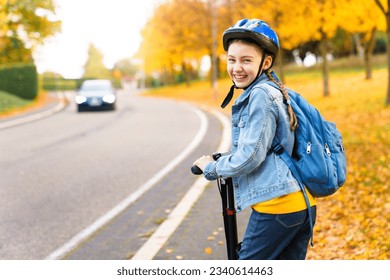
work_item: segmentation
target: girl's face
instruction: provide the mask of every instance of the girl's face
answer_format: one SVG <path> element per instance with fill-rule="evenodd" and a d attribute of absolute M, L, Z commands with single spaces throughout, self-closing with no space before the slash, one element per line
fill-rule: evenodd
<path fill-rule="evenodd" d="M 258 74 L 262 56 L 262 53 L 260 49 L 254 45 L 241 41 L 234 41 L 229 45 L 227 56 L 228 56 L 227 71 L 229 75 L 235 84 L 239 88 L 244 88 L 251 84 L 253 80 L 257 78 L 257 74 Z M 271 56 L 267 56 L 264 62 L 263 67 L 263 71 L 269 68 L 271 64 L 272 60 Z"/>

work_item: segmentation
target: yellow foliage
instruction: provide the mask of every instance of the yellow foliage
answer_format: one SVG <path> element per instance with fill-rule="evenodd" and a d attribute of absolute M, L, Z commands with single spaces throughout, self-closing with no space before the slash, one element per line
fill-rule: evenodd
<path fill-rule="evenodd" d="M 174 65 L 181 65 L 185 60 L 200 59 L 204 54 L 208 54 L 208 50 L 211 44 L 211 38 L 210 15 L 206 5 L 202 1 L 190 0 L 175 0 L 168 1 L 160 5 L 155 11 L 154 15 L 147 23 L 142 32 L 143 40 L 138 56 L 144 60 L 144 66 L 147 74 L 157 70 L 165 69 L 172 70 Z"/>
<path fill-rule="evenodd" d="M 60 31 L 61 27 L 61 20 L 54 21 L 48 16 L 55 13 L 55 5 L 53 0 L 31 0 L 27 1 L 13 0 L 0 0 L 0 63 L 22 62 L 31 61 L 31 50 L 38 45 L 43 44 L 44 39 Z M 46 14 L 41 14 L 37 13 L 38 9 L 44 10 Z"/>
<path fill-rule="evenodd" d="M 381 31 L 385 31 L 386 27 L 386 21 L 380 10 L 374 1 L 358 0 L 345 0 L 339 2 L 338 16 L 341 20 L 341 27 L 347 31 L 352 33 L 357 32 L 365 33 L 371 31 L 375 27 Z"/>
<path fill-rule="evenodd" d="M 297 0 L 293 1 L 289 0 L 266 0 L 262 1 L 254 0 L 247 0 L 245 1 L 233 1 L 235 13 L 234 17 L 236 20 L 240 18 L 258 18 L 263 20 L 270 24 L 277 32 L 280 38 L 282 47 L 286 49 L 292 49 L 302 44 L 311 40 L 321 40 L 321 31 L 326 34 L 328 38 L 333 37 L 337 29 L 341 27 L 349 32 L 358 32 L 362 33 L 371 31 L 375 25 L 378 30 L 385 31 L 385 18 L 377 7 L 374 1 L 360 0 Z"/>
<path fill-rule="evenodd" d="M 208 247 L 207 246 L 204 250 L 204 252 L 208 255 L 210 255 L 212 252 L 212 248 Z"/>
<path fill-rule="evenodd" d="M 368 34 L 375 26 L 378 31 L 385 31 L 385 17 L 378 7 L 374 0 L 265 0 L 261 1 L 255 0 L 240 1 L 236 0 L 213 1 L 217 5 L 213 13 L 210 8 L 211 1 L 195 0 L 174 0 L 163 2 L 156 10 L 142 32 L 143 40 L 138 56 L 144 60 L 144 67 L 147 74 L 157 70 L 163 72 L 170 71 L 176 65 L 182 65 L 183 61 L 199 60 L 203 55 L 210 55 L 211 49 L 211 15 L 215 14 L 218 24 L 218 54 L 224 53 L 220 41 L 222 32 L 241 18 L 257 18 L 265 20 L 278 34 L 282 48 L 292 50 L 298 46 L 313 40 L 319 40 L 333 37 L 337 29 L 341 28 L 351 33 Z M 384 7 L 388 8 L 385 0 L 380 0 Z"/>
<path fill-rule="evenodd" d="M 374 71 L 374 79 L 365 81 L 363 71 L 355 72 L 331 74 L 330 81 L 332 88 L 332 95 L 326 98 L 322 97 L 322 81 L 320 76 L 305 74 L 286 75 L 286 85 L 298 91 L 320 110 L 327 119 L 336 123 L 343 135 L 347 154 L 348 173 L 346 184 L 333 196 L 317 200 L 318 212 L 314 235 L 314 247 L 308 250 L 308 259 L 390 259 L 390 118 L 390 108 L 384 108 L 384 99 L 386 91 L 387 70 L 383 69 Z M 228 90 L 231 80 L 219 81 L 219 90 L 217 98 L 213 98 L 213 92 L 208 83 L 198 83 L 191 87 L 178 86 L 149 91 L 147 95 L 182 99 L 200 104 L 205 104 L 218 107 Z"/>

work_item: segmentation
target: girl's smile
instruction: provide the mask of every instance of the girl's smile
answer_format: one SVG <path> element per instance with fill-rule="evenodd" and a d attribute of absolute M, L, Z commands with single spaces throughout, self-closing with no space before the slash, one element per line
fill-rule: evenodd
<path fill-rule="evenodd" d="M 238 40 L 232 42 L 229 47 L 228 52 L 228 56 L 227 71 L 229 75 L 235 84 L 239 88 L 244 88 L 248 86 L 256 79 L 258 74 L 260 73 L 259 70 L 262 58 L 262 52 L 258 46 L 242 41 Z M 264 62 L 264 69 L 267 69 L 270 65 L 271 57 L 267 56 Z"/>

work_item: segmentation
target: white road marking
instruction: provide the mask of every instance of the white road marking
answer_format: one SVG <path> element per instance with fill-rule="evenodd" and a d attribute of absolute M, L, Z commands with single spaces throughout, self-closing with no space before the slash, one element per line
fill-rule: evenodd
<path fill-rule="evenodd" d="M 169 238 L 175 231 L 182 222 L 195 203 L 201 196 L 209 182 L 202 176 L 191 187 L 184 197 L 173 210 L 168 217 L 157 229 L 152 235 L 136 253 L 131 260 L 152 260 Z M 223 126 L 223 133 L 220 145 L 217 151 L 220 152 L 224 152 L 228 150 L 230 146 L 231 135 L 230 124 L 228 118 L 220 112 L 214 111 L 213 112 L 219 119 Z"/>
<path fill-rule="evenodd" d="M 101 228 L 117 216 L 139 198 L 155 184 L 158 182 L 167 174 L 172 170 L 196 148 L 204 137 L 207 131 L 208 121 L 206 115 L 200 110 L 194 107 L 190 108 L 197 114 L 200 119 L 201 123 L 200 127 L 196 135 L 190 144 L 173 160 L 149 180 L 121 202 L 104 215 L 98 219 L 92 224 L 77 234 L 62 246 L 53 252 L 44 259 L 48 260 L 61 259 L 80 244 L 86 240 Z"/>

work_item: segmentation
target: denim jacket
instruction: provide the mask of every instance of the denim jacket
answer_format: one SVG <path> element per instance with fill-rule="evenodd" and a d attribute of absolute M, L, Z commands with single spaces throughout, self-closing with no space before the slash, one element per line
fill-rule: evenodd
<path fill-rule="evenodd" d="M 231 152 L 223 155 L 216 161 L 210 163 L 205 167 L 204 174 L 207 180 L 215 180 L 219 177 L 224 178 L 233 177 L 235 199 L 237 211 L 241 211 L 249 206 L 300 190 L 299 186 L 288 167 L 280 157 L 271 150 L 273 139 L 277 137 L 286 151 L 291 154 L 294 143 L 294 134 L 289 127 L 289 117 L 282 93 L 273 87 L 264 83 L 269 78 L 263 74 L 238 97 L 232 107 L 232 148 Z"/>

